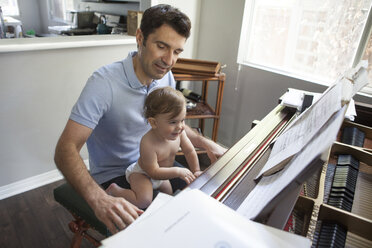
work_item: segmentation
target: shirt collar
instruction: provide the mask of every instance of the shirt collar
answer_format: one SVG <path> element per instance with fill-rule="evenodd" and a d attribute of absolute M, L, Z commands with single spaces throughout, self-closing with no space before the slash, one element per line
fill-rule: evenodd
<path fill-rule="evenodd" d="M 138 88 L 147 87 L 141 83 L 137 77 L 135 72 L 134 69 L 133 62 L 133 58 L 137 53 L 137 51 L 131 51 L 133 52 L 129 52 L 128 56 L 124 61 L 124 68 L 126 72 L 127 77 L 129 82 L 129 85 L 133 88 Z M 157 80 L 153 80 L 149 87 L 147 88 L 151 89 L 152 88 L 158 83 Z"/>

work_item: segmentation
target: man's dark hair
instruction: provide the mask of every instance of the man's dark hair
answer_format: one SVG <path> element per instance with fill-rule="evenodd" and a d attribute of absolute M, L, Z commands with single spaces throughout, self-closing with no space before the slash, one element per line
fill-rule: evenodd
<path fill-rule="evenodd" d="M 183 13 L 178 9 L 166 4 L 161 4 L 148 8 L 143 14 L 140 27 L 142 32 L 144 39 L 143 43 L 145 44 L 148 36 L 164 24 L 171 26 L 177 33 L 186 38 L 190 37 L 191 22 L 189 18 Z"/>

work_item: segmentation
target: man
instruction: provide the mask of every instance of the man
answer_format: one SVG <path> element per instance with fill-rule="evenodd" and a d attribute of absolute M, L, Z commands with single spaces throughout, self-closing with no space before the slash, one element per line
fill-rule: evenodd
<path fill-rule="evenodd" d="M 77 102 L 73 108 L 69 119 L 56 147 L 55 162 L 67 180 L 87 202 L 101 221 L 107 226 L 112 234 L 124 228 L 135 220 L 142 211 L 122 198 L 108 195 L 103 189 L 114 182 L 123 187 L 129 187 L 124 175 L 127 167 L 139 158 L 139 144 L 141 137 L 151 128 L 142 115 L 144 102 L 147 95 L 156 88 L 168 86 L 175 87 L 175 81 L 170 70 L 176 62 L 179 55 L 183 50 L 184 45 L 190 34 L 191 23 L 188 17 L 177 9 L 167 5 L 157 5 L 146 10 L 143 15 L 140 28 L 136 33 L 138 52 L 130 53 L 126 59 L 100 68 L 90 77 Z M 224 153 L 225 149 L 211 141 L 197 134 L 187 127 L 186 132 L 194 146 L 205 148 L 212 162 Z M 87 143 L 89 155 L 90 173 L 88 172 L 84 163 L 79 154 L 83 144 Z"/>

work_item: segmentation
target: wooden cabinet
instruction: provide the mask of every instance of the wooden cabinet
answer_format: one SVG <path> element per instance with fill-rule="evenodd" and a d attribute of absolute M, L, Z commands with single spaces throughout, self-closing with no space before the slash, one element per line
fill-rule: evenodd
<path fill-rule="evenodd" d="M 199 119 L 199 128 L 204 135 L 205 121 L 207 119 L 213 119 L 212 140 L 217 142 L 217 137 L 218 131 L 222 100 L 225 80 L 225 74 L 220 72 L 213 75 L 199 75 L 194 73 L 192 74 L 187 74 L 174 72 L 174 77 L 176 81 L 189 81 L 192 83 L 201 83 L 202 85 L 201 101 L 196 103 L 196 107 L 187 111 L 186 119 Z M 216 101 L 214 106 L 208 105 L 208 96 L 209 92 L 208 90 L 211 83 L 218 83 L 217 90 Z"/>

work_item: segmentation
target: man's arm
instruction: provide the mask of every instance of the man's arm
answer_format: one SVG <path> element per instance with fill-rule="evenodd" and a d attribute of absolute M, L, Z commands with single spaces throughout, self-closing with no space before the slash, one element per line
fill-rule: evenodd
<path fill-rule="evenodd" d="M 221 146 L 209 139 L 205 137 L 204 137 L 195 131 L 190 128 L 190 127 L 186 125 L 185 127 L 186 133 L 192 144 L 196 147 L 202 148 L 206 150 L 208 156 L 212 163 L 214 162 L 225 153 L 227 149 Z"/>
<path fill-rule="evenodd" d="M 90 205 L 98 219 L 99 219 L 107 226 L 111 233 L 116 233 L 118 228 L 123 229 L 137 218 L 139 213 L 143 212 L 123 198 L 116 198 L 109 195 L 98 185 L 90 175 L 79 153 L 92 131 L 91 129 L 75 122 L 71 120 L 69 120 L 57 144 L 55 152 L 55 163 L 66 179 L 74 188 L 87 202 Z"/>

